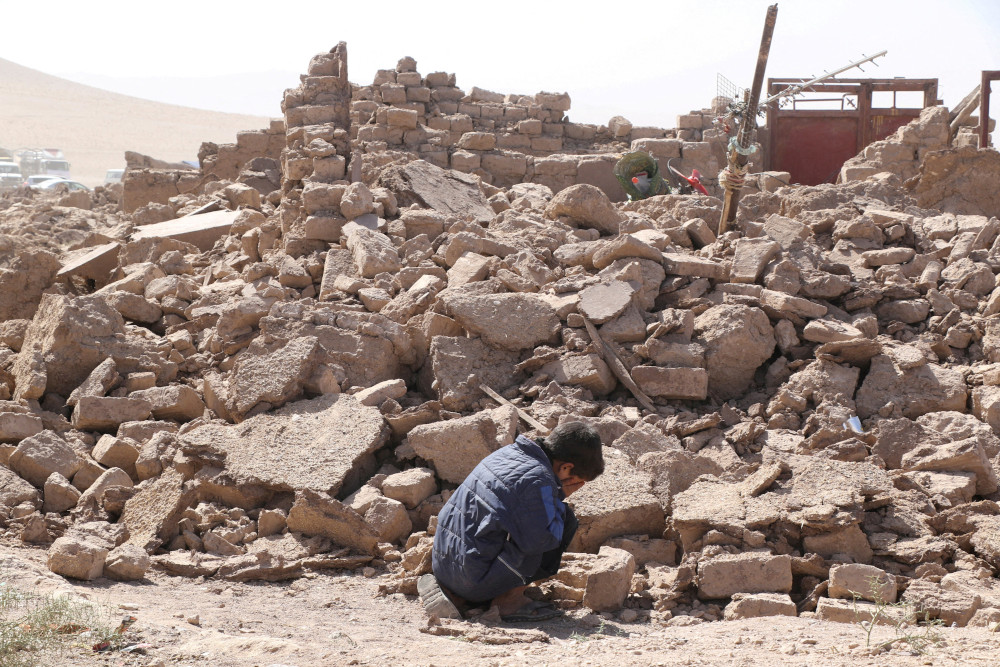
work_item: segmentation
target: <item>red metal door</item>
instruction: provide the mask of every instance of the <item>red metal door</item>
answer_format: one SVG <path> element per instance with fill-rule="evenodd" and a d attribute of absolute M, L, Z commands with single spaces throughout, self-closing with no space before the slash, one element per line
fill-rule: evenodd
<path fill-rule="evenodd" d="M 773 170 L 790 172 L 793 182 L 811 185 L 834 182 L 844 162 L 857 154 L 858 117 L 830 117 L 816 111 L 816 116 L 783 116 L 776 121 L 775 132 L 771 136 L 774 164 Z"/>
<path fill-rule="evenodd" d="M 923 91 L 923 107 L 937 104 L 937 79 L 842 79 L 814 85 L 807 92 L 835 96 L 817 99 L 826 102 L 841 100 L 840 109 L 830 110 L 779 108 L 775 102 L 767 109 L 768 132 L 764 154 L 766 170 L 790 172 L 792 183 L 808 185 L 835 182 L 843 163 L 856 155 L 870 143 L 887 137 L 919 115 L 922 108 L 872 108 L 872 92 Z M 789 85 L 800 83 L 799 79 L 768 79 L 768 95 L 774 95 Z M 845 109 L 843 99 L 854 96 L 856 109 Z"/>

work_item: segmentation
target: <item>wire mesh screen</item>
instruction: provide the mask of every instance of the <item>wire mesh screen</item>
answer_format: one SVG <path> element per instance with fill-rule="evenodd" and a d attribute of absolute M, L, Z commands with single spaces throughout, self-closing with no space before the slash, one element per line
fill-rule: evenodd
<path fill-rule="evenodd" d="M 713 108 L 717 113 L 733 103 L 743 99 L 745 89 L 735 84 L 722 75 L 717 72 L 717 84 L 716 97 L 713 101 Z"/>

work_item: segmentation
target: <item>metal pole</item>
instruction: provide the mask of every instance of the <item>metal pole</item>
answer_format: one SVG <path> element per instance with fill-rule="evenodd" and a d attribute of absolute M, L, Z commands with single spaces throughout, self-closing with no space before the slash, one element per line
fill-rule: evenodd
<path fill-rule="evenodd" d="M 756 127 L 756 115 L 774 27 L 776 20 L 778 6 L 775 4 L 768 7 L 753 82 L 737 138 L 738 145 L 745 149 L 750 145 L 753 131 Z M 740 190 L 727 184 L 723 210 L 719 225 L 719 235 L 725 233 L 729 222 L 735 220 Z M 744 167 L 749 160 L 749 156 L 730 150 L 729 160 L 732 166 Z"/>

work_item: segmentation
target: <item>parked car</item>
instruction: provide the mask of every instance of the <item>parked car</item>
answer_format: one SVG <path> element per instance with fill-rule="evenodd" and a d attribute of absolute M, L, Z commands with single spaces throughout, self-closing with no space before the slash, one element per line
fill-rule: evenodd
<path fill-rule="evenodd" d="M 18 187 L 21 184 L 23 177 L 17 164 L 5 161 L 0 161 L 0 189 L 10 189 Z"/>
<path fill-rule="evenodd" d="M 39 184 L 53 180 L 66 180 L 59 177 L 53 177 L 52 175 L 44 174 L 33 174 L 24 179 L 23 185 L 30 187 L 38 187 Z"/>
<path fill-rule="evenodd" d="M 78 191 L 76 190 L 90 191 L 90 188 L 78 182 L 60 178 L 51 178 L 34 186 L 36 189 L 47 190 L 54 190 L 60 188 L 64 188 L 69 191 Z"/>
<path fill-rule="evenodd" d="M 114 183 L 118 183 L 122 182 L 125 169 L 108 169 L 104 181 L 104 185 L 109 185 Z"/>

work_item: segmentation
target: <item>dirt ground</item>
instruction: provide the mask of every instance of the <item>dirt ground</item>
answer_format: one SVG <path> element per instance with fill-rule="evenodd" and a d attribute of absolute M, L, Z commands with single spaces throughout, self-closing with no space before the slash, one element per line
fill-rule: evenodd
<path fill-rule="evenodd" d="M 670 627 L 648 622 L 627 623 L 574 609 L 563 618 L 533 625 L 493 623 L 484 619 L 430 625 L 416 598 L 399 595 L 378 598 L 377 589 L 385 571 L 367 579 L 361 572 L 342 571 L 278 583 L 242 583 L 175 577 L 154 572 L 142 583 L 120 583 L 102 579 L 92 582 L 71 582 L 46 570 L 44 550 L 5 541 L 0 544 L 0 564 L 7 584 L 42 593 L 72 592 L 109 608 L 109 620 L 131 615 L 137 619 L 126 636 L 133 650 L 94 653 L 84 638 L 55 654 L 39 656 L 39 664 L 78 667 L 97 665 L 125 666 L 302 667 L 340 665 L 504 666 L 525 665 L 822 665 L 852 667 L 884 665 L 996 665 L 1000 660 L 1000 635 L 981 628 L 941 628 L 944 644 L 921 656 L 902 648 L 880 653 L 866 648 L 864 629 L 858 625 L 831 623 L 805 618 L 775 617 Z M 873 634 L 873 643 L 893 637 L 892 629 L 878 627 Z"/>

